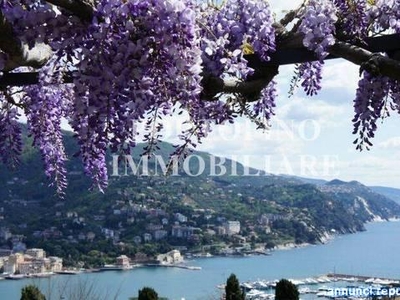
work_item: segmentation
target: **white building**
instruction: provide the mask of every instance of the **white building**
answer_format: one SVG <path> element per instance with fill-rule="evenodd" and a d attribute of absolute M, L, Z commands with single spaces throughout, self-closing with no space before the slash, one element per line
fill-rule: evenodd
<path fill-rule="evenodd" d="M 188 221 L 188 218 L 182 214 L 180 213 L 176 213 L 175 216 L 176 220 L 180 222 L 180 223 L 184 223 Z"/>
<path fill-rule="evenodd" d="M 7 260 L 4 264 L 4 273 L 14 274 L 14 273 L 18 272 L 21 274 L 32 274 L 48 272 L 54 272 L 61 271 L 63 266 L 63 260 L 58 257 L 46 257 L 43 249 L 28 249 L 26 254 L 18 253 L 10 255 Z"/>
<path fill-rule="evenodd" d="M 240 230 L 240 222 L 238 221 L 227 221 L 224 225 L 226 232 L 227 235 L 230 235 L 239 234 Z"/>
<path fill-rule="evenodd" d="M 18 268 L 18 264 L 24 262 L 24 257 L 22 253 L 17 253 L 9 256 L 8 260 L 4 265 L 4 273 L 14 274 L 17 270 Z"/>
<path fill-rule="evenodd" d="M 116 265 L 120 267 L 126 268 L 130 266 L 130 259 L 125 255 L 121 255 L 116 258 Z"/>
<path fill-rule="evenodd" d="M 25 252 L 25 254 L 30 256 L 34 258 L 42 258 L 46 257 L 45 251 L 43 249 L 35 248 L 30 248 L 32 249 L 27 249 Z"/>
<path fill-rule="evenodd" d="M 161 264 L 175 264 L 183 262 L 183 257 L 180 252 L 181 251 L 175 250 L 173 250 L 165 254 L 161 254 L 157 256 L 157 261 Z"/>

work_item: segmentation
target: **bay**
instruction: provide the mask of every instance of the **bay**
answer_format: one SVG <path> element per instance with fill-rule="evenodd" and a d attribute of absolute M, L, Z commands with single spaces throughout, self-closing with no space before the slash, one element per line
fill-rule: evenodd
<path fill-rule="evenodd" d="M 284 278 L 293 278 L 297 279 L 335 272 L 356 275 L 364 275 L 374 277 L 400 278 L 400 262 L 397 257 L 400 252 L 400 222 L 383 222 L 367 224 L 367 231 L 355 234 L 339 236 L 325 245 L 309 246 L 295 249 L 275 251 L 271 256 L 229 257 L 219 257 L 198 259 L 189 262 L 190 265 L 202 267 L 200 271 L 175 268 L 139 268 L 128 271 L 111 271 L 96 273 L 83 273 L 75 276 L 59 275 L 44 279 L 27 279 L 15 281 L 5 280 L 0 281 L 0 299 L 8 300 L 19 299 L 21 288 L 28 284 L 37 284 L 46 293 L 52 293 L 48 299 L 60 299 L 59 290 L 66 288 L 72 289 L 85 286 L 93 286 L 100 295 L 113 299 L 116 294 L 116 299 L 126 300 L 130 297 L 137 296 L 138 289 L 147 286 L 153 287 L 160 296 L 167 297 L 171 300 L 196 300 L 219 299 L 221 292 L 216 286 L 225 282 L 230 273 L 235 273 L 241 281 L 264 279 L 270 280 Z"/>

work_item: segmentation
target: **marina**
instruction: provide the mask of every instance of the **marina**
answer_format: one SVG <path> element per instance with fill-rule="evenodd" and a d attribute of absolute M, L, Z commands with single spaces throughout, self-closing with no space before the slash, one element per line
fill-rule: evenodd
<path fill-rule="evenodd" d="M 300 279 L 287 279 L 297 286 L 301 299 L 330 299 L 354 299 L 363 300 L 369 297 L 362 297 L 366 294 L 370 295 L 380 295 L 380 291 L 393 289 L 400 286 L 400 279 L 386 278 L 377 278 L 366 276 L 343 274 L 336 274 L 330 273 L 325 275 Z M 271 300 L 275 299 L 275 287 L 279 280 L 264 280 L 250 281 L 241 283 L 242 288 L 246 294 L 246 300 Z M 218 287 L 222 289 L 226 286 L 220 284 Z"/>

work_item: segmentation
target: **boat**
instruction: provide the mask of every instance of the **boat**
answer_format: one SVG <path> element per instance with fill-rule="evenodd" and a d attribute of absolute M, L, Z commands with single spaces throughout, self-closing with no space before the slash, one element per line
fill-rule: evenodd
<path fill-rule="evenodd" d="M 310 289 L 312 288 L 306 287 L 301 287 L 303 288 L 299 288 L 298 290 L 300 294 L 306 294 L 317 293 L 317 291 L 315 290 Z"/>
<path fill-rule="evenodd" d="M 125 270 L 129 270 L 133 269 L 133 266 L 131 265 L 119 265 L 111 264 L 107 264 L 100 268 L 101 271 L 114 271 Z"/>
<path fill-rule="evenodd" d="M 56 274 L 65 275 L 76 275 L 80 273 L 81 273 L 81 271 L 75 270 L 63 270 L 55 272 Z"/>
<path fill-rule="evenodd" d="M 11 274 L 7 276 L 6 275 L 5 279 L 16 280 L 18 280 L 26 278 L 26 275 L 24 274 Z"/>
<path fill-rule="evenodd" d="M 240 285 L 247 290 L 253 289 L 254 288 L 252 284 L 247 282 L 245 282 Z"/>
<path fill-rule="evenodd" d="M 55 274 L 56 273 L 50 272 L 45 272 L 41 273 L 37 273 L 29 274 L 29 277 L 38 278 L 42 278 L 49 277 Z"/>
<path fill-rule="evenodd" d="M 185 268 L 189 270 L 201 270 L 202 268 L 198 266 L 186 266 Z"/>
<path fill-rule="evenodd" d="M 368 278 L 370 279 L 366 279 L 364 282 L 367 284 L 373 283 L 376 279 L 377 278 Z"/>

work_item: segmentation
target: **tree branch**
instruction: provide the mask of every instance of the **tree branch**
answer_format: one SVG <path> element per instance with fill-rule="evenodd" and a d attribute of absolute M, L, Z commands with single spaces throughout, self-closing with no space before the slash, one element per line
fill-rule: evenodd
<path fill-rule="evenodd" d="M 360 47 L 355 46 L 345 42 L 337 41 L 334 45 L 329 48 L 329 52 L 337 57 L 340 57 L 361 66 L 366 63 L 370 61 L 379 69 L 379 74 L 389 77 L 396 80 L 400 81 L 400 61 L 395 60 L 385 56 L 375 53 L 371 52 Z"/>
<path fill-rule="evenodd" d="M 51 49 L 48 45 L 42 44 L 37 45 L 31 49 L 26 45 L 23 44 L 16 36 L 11 25 L 5 18 L 2 12 L 0 10 L 0 49 L 8 55 L 8 58 L 5 66 L 3 70 L 8 71 L 16 68 L 22 66 L 27 66 L 37 68 L 39 68 L 45 64 L 52 54 Z"/>
<path fill-rule="evenodd" d="M 79 18 L 83 21 L 91 21 L 93 17 L 93 13 L 94 1 L 88 0 L 89 1 L 75 0 L 46 0 L 46 2 L 67 10 L 78 17 Z"/>
<path fill-rule="evenodd" d="M 248 65 L 255 70 L 253 74 L 248 77 L 246 81 L 240 81 L 233 79 L 222 80 L 221 78 L 213 76 L 209 74 L 203 74 L 203 78 L 202 82 L 203 90 L 201 97 L 204 101 L 212 101 L 217 100 L 216 96 L 221 93 L 241 94 L 246 102 L 250 102 L 257 101 L 259 98 L 261 90 L 267 86 L 278 73 L 279 65 L 267 64 L 263 62 L 255 55 L 250 55 L 246 58 L 248 61 Z"/>
<path fill-rule="evenodd" d="M 18 61 L 23 55 L 23 53 L 20 40 L 15 37 L 13 29 L 10 23 L 6 19 L 0 9 L 0 49 L 8 54 L 9 58 L 7 62 L 6 68 L 11 70 L 11 66 L 15 64 L 15 61 Z"/>

